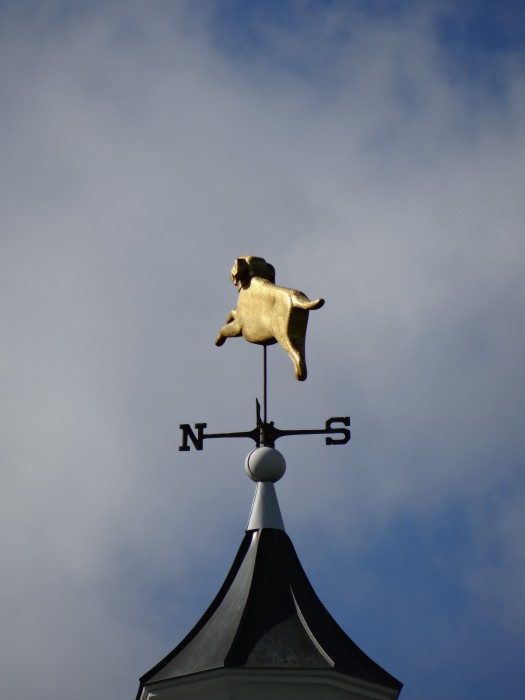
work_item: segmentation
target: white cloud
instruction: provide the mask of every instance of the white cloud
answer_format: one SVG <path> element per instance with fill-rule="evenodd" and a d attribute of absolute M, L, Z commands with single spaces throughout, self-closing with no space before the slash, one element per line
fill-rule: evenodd
<path fill-rule="evenodd" d="M 328 299 L 325 308 L 311 315 L 307 354 L 310 376 L 305 385 L 295 382 L 288 358 L 278 348 L 270 350 L 270 414 L 281 427 L 320 427 L 330 415 L 352 414 L 353 446 L 326 449 L 320 440 L 282 442 L 289 469 L 279 489 L 286 524 L 300 536 L 322 527 L 333 535 L 337 552 L 362 546 L 362 534 L 379 538 L 392 517 L 403 513 L 425 522 L 461 493 L 474 526 L 485 503 L 493 539 L 469 559 L 464 583 L 479 599 L 504 597 L 522 628 L 521 568 L 517 498 L 508 512 L 487 495 L 502 486 L 523 460 L 520 419 L 523 412 L 523 197 L 524 93 L 518 67 L 509 60 L 501 76 L 508 98 L 497 103 L 482 91 L 450 83 L 424 16 L 375 24 L 359 20 L 353 40 L 325 51 L 311 75 L 279 73 L 275 64 L 240 65 L 215 51 L 190 5 L 168 10 L 136 7 L 128 14 L 117 5 L 56 21 L 26 18 L 4 26 L 0 61 L 4 95 L 0 177 L 3 194 L 0 276 L 4 341 L 0 351 L 2 394 L 2 597 L 7 603 L 2 677 L 12 697 L 59 697 L 78 682 L 78 698 L 90 696 L 98 677 L 115 697 L 135 688 L 142 667 L 175 643 L 212 596 L 241 536 L 251 499 L 251 486 L 241 473 L 246 444 L 215 443 L 200 454 L 178 453 L 178 423 L 204 420 L 215 431 L 252 428 L 254 395 L 261 395 L 261 351 L 234 339 L 218 350 L 212 340 L 236 298 L 228 270 L 237 254 L 260 253 L 273 262 L 280 282 Z M 281 35 L 273 39 L 306 64 L 315 50 L 298 29 L 292 45 Z M 164 588 L 173 623 L 167 631 L 153 593 Z M 191 580 L 210 576 L 188 608 Z M 491 564 L 489 553 L 500 549 L 505 565 Z M 28 672 L 27 655 L 39 658 Z"/>

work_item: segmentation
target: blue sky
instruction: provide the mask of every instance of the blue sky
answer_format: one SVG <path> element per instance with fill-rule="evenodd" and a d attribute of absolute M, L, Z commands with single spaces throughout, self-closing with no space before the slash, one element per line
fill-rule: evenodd
<path fill-rule="evenodd" d="M 242 467 L 250 442 L 211 442 L 202 453 L 179 453 L 179 423 L 205 421 L 213 432 L 252 429 L 254 397 L 261 394 L 260 349 L 234 339 L 218 350 L 212 342 L 236 296 L 228 272 L 237 255 L 262 254 L 276 267 L 278 282 L 327 301 L 311 315 L 307 343 L 308 381 L 296 383 L 288 357 L 278 346 L 269 351 L 269 417 L 282 427 L 319 427 L 332 415 L 352 415 L 352 442 L 346 447 L 329 447 L 319 437 L 280 440 L 289 469 L 277 488 L 286 528 L 321 599 L 353 640 L 404 684 L 402 699 L 519 697 L 525 680 L 525 553 L 524 400 L 525 198 L 525 12 L 521 3 L 459 2 L 47 2 L 0 2 L 0 180 L 2 193 L 0 274 L 3 341 L 0 351 L 1 411 L 0 603 L 2 608 L 0 673 L 5 695 L 20 700 L 94 696 L 134 698 L 140 676 L 177 643 L 209 604 L 229 568 L 247 522 L 253 487 Z"/>

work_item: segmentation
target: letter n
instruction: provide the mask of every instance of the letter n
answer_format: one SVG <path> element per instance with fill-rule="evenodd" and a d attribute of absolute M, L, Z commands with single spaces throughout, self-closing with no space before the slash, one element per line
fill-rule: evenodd
<path fill-rule="evenodd" d="M 197 431 L 197 435 L 196 436 L 189 424 L 182 424 L 179 426 L 182 431 L 182 445 L 179 446 L 179 451 L 188 451 L 191 449 L 188 443 L 188 437 L 193 444 L 193 445 L 196 450 L 203 450 L 204 430 L 208 425 L 205 423 L 196 423 L 194 426 Z"/>

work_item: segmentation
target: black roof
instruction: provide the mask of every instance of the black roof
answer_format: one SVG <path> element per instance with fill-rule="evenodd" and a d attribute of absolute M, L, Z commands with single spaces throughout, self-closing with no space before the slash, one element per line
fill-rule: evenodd
<path fill-rule="evenodd" d="M 373 661 L 346 635 L 319 600 L 302 567 L 289 537 L 283 530 L 264 528 L 246 532 L 232 566 L 219 592 L 201 619 L 175 649 L 140 679 L 139 697 L 144 685 L 218 668 L 295 669 L 333 669 L 354 678 L 384 686 L 399 692 L 403 685 Z"/>

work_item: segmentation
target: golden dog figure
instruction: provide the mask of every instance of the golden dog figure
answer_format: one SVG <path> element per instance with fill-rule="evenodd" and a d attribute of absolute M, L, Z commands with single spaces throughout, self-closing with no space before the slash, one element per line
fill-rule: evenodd
<path fill-rule="evenodd" d="M 237 287 L 239 295 L 237 307 L 228 314 L 226 322 L 217 335 L 215 341 L 216 346 L 222 346 L 227 338 L 243 336 L 249 342 L 266 346 L 278 342 L 289 355 L 293 363 L 296 378 L 300 381 L 304 381 L 308 375 L 305 360 L 305 340 L 309 311 L 320 308 L 324 303 L 323 299 L 310 300 L 300 291 L 275 285 L 275 268 L 262 258 L 253 256 L 244 256 L 236 259 L 231 271 L 230 278 Z"/>

